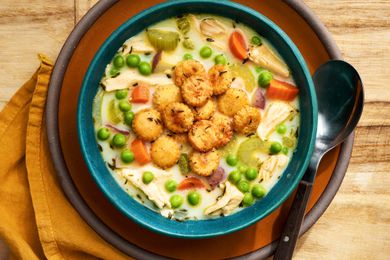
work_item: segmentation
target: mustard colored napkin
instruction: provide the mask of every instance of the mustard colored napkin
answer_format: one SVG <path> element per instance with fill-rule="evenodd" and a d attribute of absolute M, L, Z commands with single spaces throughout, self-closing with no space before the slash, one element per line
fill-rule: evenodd
<path fill-rule="evenodd" d="M 87 225 L 68 201 L 62 191 L 56 176 L 51 160 L 48 148 L 44 113 L 49 81 L 53 66 L 51 62 L 42 55 L 38 55 L 42 63 L 31 79 L 22 86 L 0 113 L 0 237 L 10 248 L 11 259 L 93 259 L 97 258 L 110 259 L 124 259 L 127 257 L 107 243 Z"/>

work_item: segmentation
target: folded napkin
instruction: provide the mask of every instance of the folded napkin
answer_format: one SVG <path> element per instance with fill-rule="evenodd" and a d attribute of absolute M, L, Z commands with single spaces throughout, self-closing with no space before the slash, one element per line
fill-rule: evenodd
<path fill-rule="evenodd" d="M 50 157 L 46 135 L 45 116 L 45 106 L 49 82 L 53 66 L 51 62 L 41 54 L 39 57 L 41 64 L 30 80 L 23 85 L 0 113 L 0 238 L 9 246 L 11 258 L 24 259 L 92 259 L 96 258 L 111 259 L 126 259 L 124 255 L 106 242 L 87 225 L 68 201 L 62 191 L 56 176 Z"/>

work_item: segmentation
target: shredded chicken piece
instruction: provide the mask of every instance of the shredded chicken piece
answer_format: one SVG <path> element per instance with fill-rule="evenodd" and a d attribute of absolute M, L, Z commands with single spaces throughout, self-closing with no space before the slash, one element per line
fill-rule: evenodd
<path fill-rule="evenodd" d="M 161 209 L 166 208 L 170 209 L 171 208 L 168 195 L 161 187 L 165 186 L 160 184 L 163 183 L 168 179 L 172 177 L 172 173 L 164 171 L 160 171 L 154 175 L 154 178 L 152 182 L 148 184 L 144 184 L 142 180 L 142 173 L 135 171 L 132 169 L 120 169 L 120 173 L 123 177 L 129 181 L 137 188 L 143 192 L 157 207 Z"/>
<path fill-rule="evenodd" d="M 121 73 L 116 77 L 108 78 L 103 79 L 102 82 L 105 87 L 105 90 L 109 92 L 120 89 L 125 89 L 131 87 L 136 83 L 144 83 L 148 85 L 166 85 L 173 84 L 172 79 L 169 79 L 165 74 L 161 74 L 153 73 L 152 75 L 146 76 L 141 75 L 135 70 L 129 70 Z"/>
<path fill-rule="evenodd" d="M 225 188 L 222 197 L 219 198 L 216 203 L 210 206 L 205 209 L 205 215 L 211 215 L 216 216 L 221 214 L 226 215 L 230 214 L 234 209 L 238 207 L 242 200 L 244 196 L 234 185 L 230 184 L 230 182 L 226 182 L 225 184 L 220 184 L 225 186 Z"/>
<path fill-rule="evenodd" d="M 291 105 L 287 104 L 289 103 L 276 101 L 271 103 L 267 106 L 267 107 L 262 120 L 257 130 L 258 135 L 262 140 L 266 140 L 269 135 L 276 127 L 278 125 L 286 120 L 291 114 L 294 110 L 294 109 Z"/>
<path fill-rule="evenodd" d="M 241 89 L 245 89 L 245 81 L 240 77 L 236 77 L 238 78 L 235 78 L 232 82 L 230 86 L 232 88 Z"/>
<path fill-rule="evenodd" d="M 212 42 L 210 42 L 210 44 L 222 51 L 226 51 L 225 52 L 228 50 L 227 47 L 226 43 L 223 42 L 219 40 L 215 40 Z"/>
<path fill-rule="evenodd" d="M 263 163 L 259 171 L 260 180 L 262 181 L 266 181 L 270 179 L 275 173 L 283 168 L 288 162 L 289 158 L 285 155 L 279 154 L 280 155 L 275 155 L 271 156 L 263 162 Z"/>
<path fill-rule="evenodd" d="M 193 14 L 189 14 L 188 17 L 191 23 L 191 24 L 197 31 L 201 33 L 200 28 L 200 22 Z"/>
<path fill-rule="evenodd" d="M 144 38 L 146 37 L 141 37 L 137 36 L 139 37 L 134 37 L 130 39 L 131 40 L 125 42 L 123 50 L 123 54 L 136 53 L 149 53 L 154 52 L 156 51 L 150 43 Z"/>
<path fill-rule="evenodd" d="M 168 74 L 172 74 L 172 68 L 181 61 L 181 56 L 176 55 L 171 53 L 168 53 L 163 51 L 161 54 L 161 57 L 155 68 L 153 72 L 156 73 L 162 72 L 163 73 L 167 75 Z"/>
<path fill-rule="evenodd" d="M 267 69 L 274 73 L 286 78 L 289 77 L 290 73 L 288 69 L 288 66 L 276 55 L 266 44 L 262 44 L 262 45 L 250 48 L 249 53 L 249 59 L 251 60 L 258 65 Z"/>
<path fill-rule="evenodd" d="M 227 29 L 222 23 L 213 18 L 208 18 L 202 19 L 200 22 L 194 15 L 190 14 L 188 17 L 190 21 L 192 26 L 197 30 L 203 39 L 203 40 L 207 41 L 207 38 L 212 38 L 213 41 L 209 42 L 209 44 L 214 46 L 222 51 L 227 51 L 227 47 L 226 43 L 228 34 Z"/>
<path fill-rule="evenodd" d="M 174 211 L 171 209 L 163 208 L 165 209 L 161 209 L 160 212 L 160 214 L 164 217 L 171 219 L 173 218 Z"/>
<path fill-rule="evenodd" d="M 214 37 L 226 34 L 226 29 L 224 25 L 220 22 L 214 18 L 205 18 L 203 19 L 202 19 L 199 25 L 200 30 L 204 36 Z"/>

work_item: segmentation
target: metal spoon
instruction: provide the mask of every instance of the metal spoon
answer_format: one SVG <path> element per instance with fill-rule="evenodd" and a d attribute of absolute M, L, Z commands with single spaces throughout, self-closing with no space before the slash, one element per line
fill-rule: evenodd
<path fill-rule="evenodd" d="M 291 259 L 297 240 L 306 209 L 309 200 L 319 163 L 323 156 L 330 150 L 341 143 L 352 133 L 360 118 L 363 108 L 363 103 L 364 97 L 362 81 L 357 71 L 349 64 L 343 61 L 337 60 L 333 60 L 324 64 L 316 70 L 313 79 L 315 85 L 318 103 L 318 124 L 315 147 L 309 166 L 298 187 L 296 195 L 291 208 L 275 254 L 274 259 L 279 260 L 284 260 Z"/>

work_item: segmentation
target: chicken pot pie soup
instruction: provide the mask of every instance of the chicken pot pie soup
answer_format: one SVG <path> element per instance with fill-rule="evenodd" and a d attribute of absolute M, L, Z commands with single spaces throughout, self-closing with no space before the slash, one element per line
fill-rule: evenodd
<path fill-rule="evenodd" d="M 168 218 L 180 221 L 208 219 L 230 215 L 261 200 L 276 183 L 291 159 L 297 142 L 299 121 L 299 91 L 286 64 L 269 42 L 249 27 L 227 18 L 204 14 L 187 14 L 159 22 L 127 40 L 107 66 L 93 104 L 93 116 L 99 148 L 109 171 L 123 189 L 138 202 Z"/>

